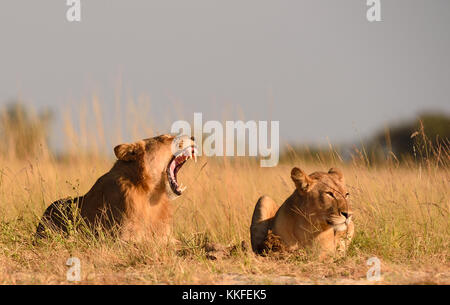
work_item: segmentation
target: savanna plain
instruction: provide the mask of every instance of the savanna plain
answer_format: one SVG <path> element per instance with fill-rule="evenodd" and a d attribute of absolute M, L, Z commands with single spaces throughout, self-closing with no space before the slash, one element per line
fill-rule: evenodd
<path fill-rule="evenodd" d="M 66 238 L 56 233 L 49 238 L 35 242 L 33 236 L 40 217 L 47 206 L 57 199 L 85 194 L 98 178 L 110 169 L 114 161 L 112 154 L 88 153 L 74 149 L 63 157 L 56 157 L 41 143 L 36 154 L 24 158 L 6 154 L 0 158 L 0 284 L 67 284 L 68 258 L 77 256 L 81 264 L 81 279 L 80 284 L 378 284 L 450 284 L 449 235 L 450 231 L 449 212 L 450 197 L 449 146 L 444 146 L 432 150 L 427 148 L 407 162 L 400 162 L 394 157 L 372 164 L 362 150 L 345 160 L 331 146 L 325 158 L 322 154 L 298 155 L 287 147 L 288 152 L 277 167 L 263 168 L 256 159 L 223 157 L 209 158 L 202 155 L 196 163 L 189 161 L 180 172 L 179 180 L 188 188 L 182 196 L 171 203 L 174 211 L 173 235 L 180 242 L 174 245 L 154 240 L 135 242 L 121 241 L 108 236 L 90 237 L 73 231 Z M 303 251 L 281 255 L 256 256 L 251 252 L 249 231 L 253 209 L 258 198 L 264 194 L 271 196 L 279 205 L 295 190 L 290 177 L 290 170 L 296 165 L 306 172 L 327 171 L 331 167 L 342 168 L 349 190 L 354 212 L 355 236 L 346 254 L 319 261 L 313 252 Z M 371 266 L 367 265 L 367 259 L 377 257 L 380 261 L 381 279 L 376 282 L 368 281 L 366 275 Z M 208 243 L 223 245 L 224 251 L 209 251 Z"/>

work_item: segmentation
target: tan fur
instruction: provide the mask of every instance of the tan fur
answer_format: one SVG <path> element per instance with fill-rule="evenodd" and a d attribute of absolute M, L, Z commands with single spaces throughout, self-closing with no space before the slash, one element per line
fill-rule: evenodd
<path fill-rule="evenodd" d="M 315 245 L 319 246 L 321 258 L 337 251 L 345 251 L 354 234 L 354 225 L 351 219 L 352 211 L 343 175 L 340 170 L 332 168 L 327 173 L 318 172 L 308 175 L 298 168 L 292 168 L 291 176 L 296 188 L 290 197 L 278 208 L 277 204 L 268 196 L 264 196 L 259 199 L 255 207 L 250 230 L 253 251 L 260 254 L 267 250 L 266 240 L 269 231 L 279 238 L 287 250 L 294 250 L 300 247 L 307 247 Z"/>
<path fill-rule="evenodd" d="M 112 231 L 115 226 L 124 239 L 139 239 L 149 234 L 166 235 L 170 232 L 170 225 L 172 214 L 169 199 L 171 193 L 167 178 L 166 169 L 173 155 L 171 145 L 174 137 L 169 135 L 163 135 L 153 138 L 147 139 L 130 144 L 123 144 L 116 146 L 114 150 L 117 160 L 110 171 L 99 178 L 87 194 L 79 198 L 60 200 L 53 203 L 45 212 L 37 229 L 37 235 L 42 237 L 47 227 L 68 232 L 67 219 L 74 221 L 72 216 L 67 217 L 71 204 L 75 204 L 83 221 L 91 228 L 101 227 L 107 231 Z M 178 144 L 180 149 L 194 144 L 193 140 L 185 136 Z M 65 217 L 65 221 L 60 219 Z"/>

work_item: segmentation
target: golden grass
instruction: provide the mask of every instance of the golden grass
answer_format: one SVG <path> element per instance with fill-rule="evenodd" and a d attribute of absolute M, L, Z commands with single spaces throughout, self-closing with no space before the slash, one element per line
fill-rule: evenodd
<path fill-rule="evenodd" d="M 19 159 L 8 153 L 0 158 L 0 283 L 69 283 L 66 279 L 68 257 L 78 257 L 81 262 L 81 283 L 209 284 L 334 283 L 366 283 L 367 259 L 374 256 L 381 260 L 382 283 L 450 283 L 449 239 L 450 233 L 449 213 L 450 197 L 449 147 L 434 153 L 437 161 L 433 161 L 432 152 L 427 148 L 419 161 L 399 164 L 395 158 L 384 164 L 370 165 L 363 150 L 359 159 L 345 164 L 335 152 L 328 159 L 319 156 L 295 157 L 272 168 L 261 168 L 256 159 L 242 158 L 211 158 L 201 157 L 197 163 L 188 162 L 180 172 L 180 180 L 189 187 L 182 197 L 173 202 L 174 214 L 173 233 L 180 243 L 177 247 L 156 241 L 129 243 L 105 237 L 96 240 L 75 234 L 66 239 L 58 235 L 33 245 L 33 235 L 40 216 L 48 205 L 56 199 L 85 194 L 98 177 L 110 169 L 115 160 L 101 155 L 104 147 L 114 141 L 105 134 L 99 103 L 95 100 L 93 107 L 95 126 L 85 127 L 83 111 L 80 115 L 81 136 L 77 132 L 75 126 L 66 115 L 66 157 L 56 160 L 44 145 L 37 155 Z M 258 257 L 237 247 L 237 251 L 211 259 L 203 247 L 207 241 L 233 246 L 239 245 L 244 240 L 249 245 L 249 227 L 254 206 L 260 195 L 267 194 L 280 204 L 290 195 L 294 187 L 289 176 L 292 166 L 299 166 L 308 173 L 319 170 L 325 171 L 334 166 L 342 169 L 346 178 L 354 208 L 356 230 L 354 239 L 347 254 L 322 263 L 307 253 L 301 252 L 283 257 L 272 256 Z M 135 119 L 132 124 L 126 124 L 136 139 L 151 136 L 152 128 L 145 127 L 141 120 Z M 124 130 L 118 122 L 117 140 Z M 88 154 L 89 148 L 96 153 Z"/>
<path fill-rule="evenodd" d="M 203 157 L 196 164 L 189 162 L 180 173 L 180 180 L 189 186 L 185 194 L 174 202 L 174 234 L 182 243 L 176 247 L 151 241 L 135 244 L 108 239 L 92 240 L 76 236 L 65 239 L 59 237 L 33 245 L 32 238 L 39 217 L 48 204 L 59 198 L 85 193 L 99 176 L 111 167 L 113 160 L 97 158 L 64 162 L 37 159 L 27 162 L 0 161 L 0 283 L 66 283 L 66 260 L 72 256 L 80 258 L 82 266 L 82 283 L 172 283 L 176 284 L 243 283 L 365 283 L 368 257 L 376 256 L 381 260 L 383 280 L 389 283 L 449 283 L 449 187 L 450 175 L 448 169 L 436 167 L 420 168 L 384 167 L 368 169 L 357 165 L 336 164 L 343 169 L 349 187 L 355 212 L 356 235 L 346 256 L 322 263 L 301 253 L 284 258 L 259 257 L 238 250 L 231 255 L 209 260 L 201 243 L 205 238 L 224 245 L 238 245 L 244 239 L 249 245 L 249 227 L 254 205 L 261 194 L 271 195 L 280 204 L 294 190 L 289 175 L 292 165 L 300 166 L 307 171 L 326 170 L 332 165 L 306 164 L 300 160 L 270 168 L 261 168 L 255 160 L 212 159 Z"/>

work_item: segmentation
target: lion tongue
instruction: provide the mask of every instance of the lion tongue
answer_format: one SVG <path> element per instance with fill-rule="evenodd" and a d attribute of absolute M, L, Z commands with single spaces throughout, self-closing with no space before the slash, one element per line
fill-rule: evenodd
<path fill-rule="evenodd" d="M 186 156 L 182 155 L 177 157 L 176 157 L 172 163 L 170 165 L 170 170 L 171 176 L 175 185 L 177 190 L 181 192 L 185 190 L 187 188 L 179 185 L 177 179 L 177 174 L 179 170 L 182 167 L 183 163 L 189 158 Z"/>

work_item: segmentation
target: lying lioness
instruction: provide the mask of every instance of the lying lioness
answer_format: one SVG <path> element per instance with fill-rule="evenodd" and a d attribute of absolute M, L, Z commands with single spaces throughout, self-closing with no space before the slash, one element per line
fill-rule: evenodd
<path fill-rule="evenodd" d="M 46 229 L 53 229 L 68 232 L 68 226 L 75 225 L 74 208 L 79 211 L 80 218 L 91 228 L 101 227 L 108 231 L 114 227 L 118 228 L 122 238 L 138 238 L 144 236 L 148 233 L 163 235 L 170 233 L 170 222 L 172 214 L 170 208 L 169 199 L 180 196 L 184 189 L 177 181 L 177 173 L 185 162 L 192 157 L 196 161 L 196 149 L 193 139 L 186 136 L 176 138 L 170 135 L 162 135 L 157 137 L 139 141 L 135 143 L 117 145 L 114 150 L 117 160 L 110 171 L 103 175 L 85 195 L 74 199 L 65 199 L 54 202 L 47 208 L 35 233 L 40 237 L 45 236 Z"/>
<path fill-rule="evenodd" d="M 334 253 L 337 249 L 344 250 L 353 236 L 354 230 L 354 225 L 352 221 L 352 210 L 348 199 L 349 195 L 346 188 L 343 175 L 340 170 L 332 168 L 327 173 L 318 172 L 308 175 L 298 168 L 292 168 L 291 177 L 296 187 L 295 191 L 279 208 L 271 198 L 264 196 L 259 199 L 254 210 L 250 232 L 253 251 L 259 254 L 263 253 L 267 248 L 266 242 L 269 230 L 280 240 L 286 250 L 291 250 L 316 244 L 320 249 L 320 256 L 324 257 L 329 253 Z"/>

